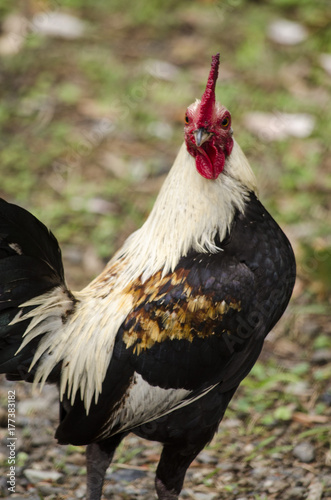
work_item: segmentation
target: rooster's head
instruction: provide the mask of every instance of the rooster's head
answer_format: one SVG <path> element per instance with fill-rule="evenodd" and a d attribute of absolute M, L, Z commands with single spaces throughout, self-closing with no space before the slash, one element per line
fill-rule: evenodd
<path fill-rule="evenodd" d="M 201 100 L 196 102 L 187 108 L 185 119 L 185 141 L 188 152 L 195 158 L 197 171 L 204 177 L 208 179 L 216 179 L 223 170 L 226 157 L 230 155 L 233 147 L 233 143 L 231 123 L 231 116 L 228 110 L 223 106 L 216 102 L 215 97 L 215 87 L 218 75 L 219 61 L 219 54 L 212 57 L 212 64 L 206 88 Z"/>

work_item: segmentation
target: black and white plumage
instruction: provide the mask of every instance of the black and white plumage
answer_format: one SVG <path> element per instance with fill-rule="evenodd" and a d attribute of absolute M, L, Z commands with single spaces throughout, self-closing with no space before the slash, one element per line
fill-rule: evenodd
<path fill-rule="evenodd" d="M 187 469 L 194 458 L 212 438 L 237 387 L 257 360 L 265 337 L 283 314 L 291 295 L 295 278 L 295 261 L 290 244 L 282 231 L 257 198 L 255 179 L 246 158 L 233 138 L 230 113 L 216 102 L 214 94 L 218 68 L 218 56 L 214 56 L 204 97 L 188 108 L 185 129 L 185 141 L 161 190 L 150 216 L 142 227 L 131 235 L 100 275 L 82 291 L 71 293 L 65 283 L 60 251 L 54 236 L 28 212 L 4 201 L 0 202 L 0 370 L 10 378 L 55 383 L 59 386 L 61 414 L 56 436 L 60 443 L 87 444 L 87 499 L 98 500 L 101 496 L 104 474 L 117 446 L 128 432 L 165 443 L 156 475 L 156 489 L 160 500 L 178 499 Z"/>

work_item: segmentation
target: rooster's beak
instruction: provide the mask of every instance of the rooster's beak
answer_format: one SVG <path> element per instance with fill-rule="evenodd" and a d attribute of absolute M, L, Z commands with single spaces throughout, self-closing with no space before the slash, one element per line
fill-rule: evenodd
<path fill-rule="evenodd" d="M 211 137 L 212 133 L 208 132 L 204 127 L 201 127 L 193 132 L 195 139 L 195 140 L 197 147 L 199 147 Z"/>

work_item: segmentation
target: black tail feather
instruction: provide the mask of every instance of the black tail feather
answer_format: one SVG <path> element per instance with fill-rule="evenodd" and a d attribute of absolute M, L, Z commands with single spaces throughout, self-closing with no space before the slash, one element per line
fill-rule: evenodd
<path fill-rule="evenodd" d="M 19 307 L 26 302 L 35 297 L 42 295 L 59 286 L 65 287 L 63 266 L 60 249 L 56 239 L 46 226 L 24 209 L 0 199 L 0 373 L 6 373 L 8 378 L 30 380 L 34 377 L 28 370 L 40 339 L 36 337 L 15 356 L 21 344 L 23 335 L 29 323 L 29 319 L 11 324 L 17 315 L 27 313 L 31 307 Z"/>

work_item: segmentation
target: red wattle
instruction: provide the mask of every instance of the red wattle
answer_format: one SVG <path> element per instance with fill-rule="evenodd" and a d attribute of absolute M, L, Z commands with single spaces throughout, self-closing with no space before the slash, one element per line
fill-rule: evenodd
<path fill-rule="evenodd" d="M 202 147 L 198 149 L 196 156 L 196 167 L 198 171 L 204 178 L 209 179 L 216 179 L 223 170 L 225 160 L 225 156 L 222 150 L 218 150 L 214 145 L 210 144 L 209 143 L 205 149 Z"/>

